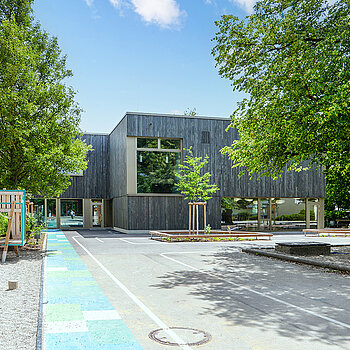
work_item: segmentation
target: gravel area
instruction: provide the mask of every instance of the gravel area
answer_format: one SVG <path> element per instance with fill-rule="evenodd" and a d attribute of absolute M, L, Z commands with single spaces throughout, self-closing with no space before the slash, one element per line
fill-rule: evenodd
<path fill-rule="evenodd" d="M 40 250 L 28 250 L 24 248 L 20 250 L 20 258 L 12 251 L 8 252 L 6 261 L 3 265 L 0 261 L 0 349 L 13 350 L 36 350 L 37 330 L 41 279 L 42 253 Z M 14 290 L 8 290 L 8 280 L 13 281 L 18 281 L 18 289 Z M 0 257 L 3 251 L 0 250 Z"/>

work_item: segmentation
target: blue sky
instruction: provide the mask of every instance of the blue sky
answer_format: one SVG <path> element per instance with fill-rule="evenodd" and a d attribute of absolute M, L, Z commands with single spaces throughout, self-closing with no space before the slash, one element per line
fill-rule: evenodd
<path fill-rule="evenodd" d="M 232 14 L 242 17 L 252 11 L 253 0 L 34 0 L 34 15 L 48 33 L 57 37 L 63 53 L 67 55 L 68 68 L 72 69 L 74 76 L 68 82 L 77 92 L 76 99 L 83 109 L 81 127 L 83 131 L 94 132 L 110 132 L 127 111 L 183 114 L 186 109 L 195 107 L 199 115 L 229 117 L 242 95 L 233 92 L 229 81 L 219 78 L 211 50 L 214 44 L 211 40 L 216 32 L 214 21 L 219 19 L 222 14 Z"/>

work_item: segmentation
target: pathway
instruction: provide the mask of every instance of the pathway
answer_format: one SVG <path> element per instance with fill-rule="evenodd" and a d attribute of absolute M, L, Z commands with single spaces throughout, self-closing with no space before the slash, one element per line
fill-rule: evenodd
<path fill-rule="evenodd" d="M 141 350 L 142 348 L 111 304 L 65 236 L 61 231 L 47 233 L 47 254 L 45 263 L 44 308 L 43 348 L 47 350 L 60 350 L 87 349 L 96 350 L 100 349 L 117 350 Z"/>

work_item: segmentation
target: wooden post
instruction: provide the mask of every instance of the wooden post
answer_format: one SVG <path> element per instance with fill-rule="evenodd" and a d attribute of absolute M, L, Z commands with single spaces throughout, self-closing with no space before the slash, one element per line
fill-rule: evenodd
<path fill-rule="evenodd" d="M 305 203 L 306 219 L 305 217 L 306 223 L 306 229 L 310 229 L 310 203 L 308 198 L 305 199 Z"/>
<path fill-rule="evenodd" d="M 14 214 L 15 204 L 15 202 L 12 202 L 11 207 L 10 213 L 7 230 L 5 241 L 5 243 L 2 256 L 2 262 L 3 264 L 6 260 L 7 253 L 8 249 L 9 240 L 10 238 L 10 234 L 12 226 Z"/>
<path fill-rule="evenodd" d="M 272 198 L 269 198 L 269 213 L 268 218 L 269 222 L 268 225 L 270 231 L 272 228 Z"/>
<path fill-rule="evenodd" d="M 191 205 L 189 202 L 189 235 L 191 232 Z"/>
<path fill-rule="evenodd" d="M 261 228 L 261 198 L 258 198 L 258 205 L 257 203 L 258 207 L 257 213 L 258 223 L 258 230 L 262 229 Z"/>
<path fill-rule="evenodd" d="M 206 203 L 205 201 L 204 208 L 204 230 L 205 230 L 207 225 L 206 224 Z"/>
<path fill-rule="evenodd" d="M 195 208 L 193 203 L 192 205 L 192 209 L 193 213 L 192 218 L 193 218 L 192 223 L 193 230 L 193 234 L 195 234 Z"/>

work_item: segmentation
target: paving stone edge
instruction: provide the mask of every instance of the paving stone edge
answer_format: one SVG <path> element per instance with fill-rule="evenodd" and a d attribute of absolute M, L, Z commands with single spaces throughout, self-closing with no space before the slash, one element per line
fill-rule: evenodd
<path fill-rule="evenodd" d="M 37 335 L 36 350 L 42 350 L 43 348 L 43 308 L 44 286 L 44 281 L 45 269 L 44 265 L 46 255 L 47 245 L 47 232 L 46 232 L 44 241 L 42 249 L 42 256 L 41 275 L 40 292 L 39 301 L 38 322 L 37 331 Z"/>
<path fill-rule="evenodd" d="M 326 268 L 334 270 L 345 271 L 350 272 L 350 266 L 342 264 L 326 262 L 322 262 L 315 260 L 302 257 L 298 257 L 272 252 L 264 251 L 263 249 L 243 248 L 242 251 L 243 252 L 251 254 L 264 256 L 276 258 L 282 260 L 295 262 L 319 267 Z"/>

